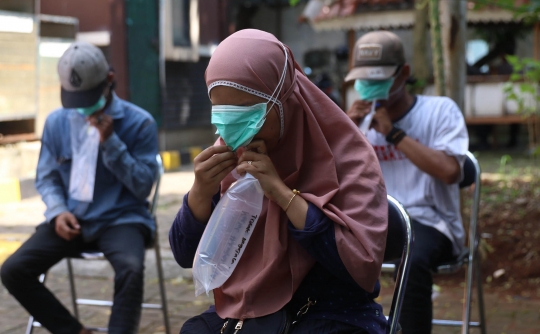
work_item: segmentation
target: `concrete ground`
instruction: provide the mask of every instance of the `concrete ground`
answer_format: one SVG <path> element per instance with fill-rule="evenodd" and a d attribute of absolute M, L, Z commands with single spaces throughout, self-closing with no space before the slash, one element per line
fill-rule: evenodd
<path fill-rule="evenodd" d="M 172 333 L 178 333 L 185 320 L 204 311 L 212 301 L 212 297 L 202 296 L 195 298 L 190 271 L 181 269 L 174 260 L 168 242 L 168 232 L 175 215 L 181 204 L 183 196 L 191 186 L 194 176 L 189 168 L 180 171 L 165 174 L 160 191 L 158 210 L 159 241 L 161 246 Z M 540 334 L 540 301 L 532 299 L 523 299 L 503 298 L 488 292 L 485 297 L 488 333 L 523 334 Z M 39 197 L 33 197 L 17 203 L 0 205 L 0 264 L 32 233 L 36 225 L 43 220 L 44 206 Z M 112 272 L 107 262 L 76 260 L 74 264 L 78 297 L 110 299 L 113 293 Z M 28 315 L 0 284 L 0 333 L 24 333 L 28 319 Z M 434 316 L 450 319 L 459 319 L 461 315 L 463 291 L 462 287 L 444 287 L 435 301 Z M 70 303 L 69 287 L 66 274 L 66 264 L 64 260 L 51 269 L 46 284 L 59 299 L 69 307 Z M 147 253 L 146 264 L 145 303 L 160 303 L 155 264 L 155 253 L 150 249 Z M 80 306 L 80 315 L 84 325 L 105 327 L 111 309 L 91 306 Z M 143 310 L 139 333 L 164 333 L 161 311 L 156 310 Z M 392 295 L 392 288 L 390 279 L 384 279 L 380 301 L 388 311 Z M 459 329 L 439 327 L 432 332 L 437 334 L 450 333 L 460 333 Z M 47 333 L 42 329 L 37 329 L 34 333 Z M 476 319 L 475 311 L 472 319 Z M 474 329 L 470 332 L 480 332 Z"/>

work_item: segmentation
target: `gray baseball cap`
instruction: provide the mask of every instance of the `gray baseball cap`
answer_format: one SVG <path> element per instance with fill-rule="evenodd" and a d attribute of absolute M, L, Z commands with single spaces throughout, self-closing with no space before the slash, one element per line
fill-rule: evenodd
<path fill-rule="evenodd" d="M 94 45 L 84 42 L 75 42 L 67 49 L 59 60 L 57 68 L 61 84 L 61 97 L 62 105 L 66 108 L 82 108 L 94 105 L 99 99 L 102 94 L 107 83 L 106 81 L 110 68 L 101 50 Z"/>
<path fill-rule="evenodd" d="M 384 31 L 374 31 L 364 35 L 355 43 L 354 54 L 353 67 L 346 76 L 345 81 L 349 81 L 358 79 L 367 80 L 383 80 L 388 79 L 394 75 L 399 67 L 405 64 L 405 58 L 403 45 L 399 37 L 392 32 Z"/>

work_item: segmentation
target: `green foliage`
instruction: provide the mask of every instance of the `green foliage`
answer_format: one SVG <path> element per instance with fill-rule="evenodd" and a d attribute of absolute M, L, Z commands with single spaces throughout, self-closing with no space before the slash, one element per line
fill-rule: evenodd
<path fill-rule="evenodd" d="M 528 24 L 533 24 L 540 21 L 540 0 L 529 0 L 528 4 L 517 6 L 515 4 L 515 0 L 474 0 L 469 2 L 475 3 L 474 9 L 482 9 L 488 6 L 494 6 L 511 11 L 513 12 L 516 18 L 522 20 Z"/>
<path fill-rule="evenodd" d="M 427 85 L 427 81 L 423 79 L 416 79 L 414 83 L 412 84 L 407 85 L 407 88 L 410 93 L 415 94 L 422 94 L 422 93 Z"/>
<path fill-rule="evenodd" d="M 534 115 L 539 113 L 540 94 L 538 94 L 540 78 L 540 62 L 531 58 L 523 58 L 521 59 L 516 56 L 509 56 L 505 57 L 513 68 L 513 72 L 508 83 L 505 84 L 504 91 L 508 100 L 515 101 L 518 106 L 518 112 L 526 116 Z"/>
<path fill-rule="evenodd" d="M 505 173 L 506 171 L 506 167 L 509 162 L 511 162 L 512 159 L 511 156 L 506 154 L 501 157 L 499 167 L 499 173 Z"/>
<path fill-rule="evenodd" d="M 291 6 L 293 7 L 299 4 L 301 0 L 289 0 L 290 7 Z"/>

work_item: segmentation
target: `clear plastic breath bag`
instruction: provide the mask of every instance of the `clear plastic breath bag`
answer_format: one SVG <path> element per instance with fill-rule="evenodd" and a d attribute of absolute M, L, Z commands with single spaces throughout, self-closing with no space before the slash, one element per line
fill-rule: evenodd
<path fill-rule="evenodd" d="M 359 127 L 360 130 L 365 136 L 368 131 L 371 125 L 374 116 L 376 112 L 377 100 L 373 100 L 371 105 L 371 109 L 369 113 L 365 116 L 363 120 L 360 124 Z"/>
<path fill-rule="evenodd" d="M 215 207 L 198 246 L 192 270 L 195 286 L 195 295 L 198 296 L 204 292 L 208 293 L 212 290 L 223 285 L 233 272 L 245 249 L 261 212 L 264 195 L 263 191 L 258 180 L 246 172 L 244 176 L 238 177 L 236 182 L 227 190 Z M 239 175 L 233 172 L 234 177 Z"/>
<path fill-rule="evenodd" d="M 70 175 L 70 180 L 69 193 L 71 198 L 83 202 L 92 202 L 93 200 L 96 172 L 96 168 L 98 156 L 100 137 L 98 130 L 93 126 L 87 123 L 85 118 L 78 114 L 75 114 L 70 117 L 71 133 L 72 163 Z"/>

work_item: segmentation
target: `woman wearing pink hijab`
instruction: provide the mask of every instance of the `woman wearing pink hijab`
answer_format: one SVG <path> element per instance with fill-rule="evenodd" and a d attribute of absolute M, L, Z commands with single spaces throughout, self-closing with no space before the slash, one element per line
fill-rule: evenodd
<path fill-rule="evenodd" d="M 387 207 L 386 192 L 378 162 L 371 146 L 345 114 L 301 72 L 289 49 L 271 34 L 256 30 L 243 30 L 230 36 L 219 45 L 212 57 L 206 72 L 206 81 L 212 105 L 212 122 L 217 128 L 221 138 L 215 145 L 202 152 L 194 161 L 195 180 L 170 230 L 170 243 L 177 262 L 184 268 L 191 268 L 197 247 L 215 205 L 234 180 L 229 174 L 235 168 L 239 174 L 249 173 L 258 179 L 265 193 L 262 212 L 243 255 L 231 277 L 221 287 L 214 290 L 215 306 L 184 324 L 181 333 L 232 333 L 240 326 L 238 333 L 251 333 L 248 328 L 257 328 L 257 323 L 285 312 L 295 323 L 288 328 L 288 333 L 386 333 L 386 322 L 381 306 L 374 302 L 380 291 L 378 280 L 385 248 L 387 225 Z"/>

